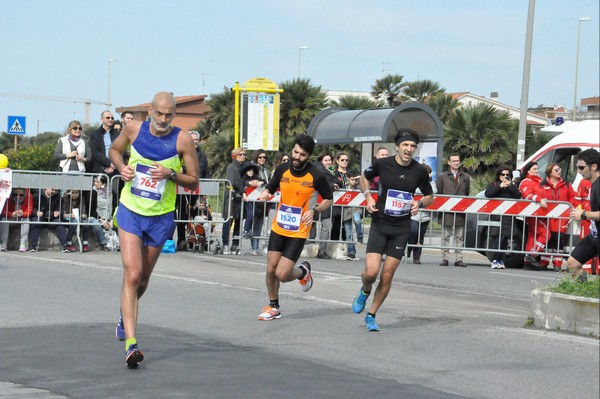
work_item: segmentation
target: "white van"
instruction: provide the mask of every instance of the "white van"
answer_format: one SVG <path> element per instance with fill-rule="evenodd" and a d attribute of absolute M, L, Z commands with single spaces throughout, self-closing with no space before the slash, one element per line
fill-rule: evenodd
<path fill-rule="evenodd" d="M 558 134 L 521 164 L 517 166 L 520 171 L 524 165 L 533 160 L 538 163 L 540 176 L 545 179 L 545 169 L 551 163 L 558 163 L 561 167 L 564 180 L 572 183 L 575 190 L 576 190 L 582 177 L 577 172 L 576 164 L 577 160 L 577 156 L 580 152 L 589 148 L 593 148 L 600 151 L 600 120 L 586 120 L 579 122 L 565 122 L 565 129 L 561 131 L 560 126 L 553 126 L 541 129 L 542 133 Z"/>

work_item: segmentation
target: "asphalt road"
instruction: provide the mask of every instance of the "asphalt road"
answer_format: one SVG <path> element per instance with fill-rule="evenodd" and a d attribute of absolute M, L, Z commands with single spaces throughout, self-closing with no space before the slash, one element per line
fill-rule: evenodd
<path fill-rule="evenodd" d="M 599 398 L 599 339 L 525 327 L 529 310 L 531 290 L 558 280 L 558 273 L 515 270 L 491 270 L 480 256 L 468 256 L 469 268 L 440 267 L 437 251 L 426 251 L 422 265 L 402 262 L 387 300 L 376 316 L 382 332 L 366 332 L 362 315 L 353 314 L 349 305 L 359 288 L 363 261 L 311 260 L 316 284 L 310 292 L 304 294 L 296 282 L 281 284 L 282 319 L 260 323 L 256 317 L 267 301 L 264 279 L 265 257 L 209 255 L 182 253 L 161 256 L 147 292 L 141 302 L 137 339 L 147 358 L 136 371 L 124 366 L 124 345 L 113 337 L 118 311 L 122 269 L 119 253 L 65 254 L 49 251 L 30 254 L 0 253 L 0 398 L 167 398 L 368 398 Z M 359 256 L 363 256 L 364 246 L 359 246 Z"/>

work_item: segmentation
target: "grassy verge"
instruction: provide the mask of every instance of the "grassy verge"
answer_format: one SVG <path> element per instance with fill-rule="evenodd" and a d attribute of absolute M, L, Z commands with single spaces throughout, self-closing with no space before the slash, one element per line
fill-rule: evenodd
<path fill-rule="evenodd" d="M 581 283 L 569 276 L 559 281 L 557 285 L 548 287 L 548 290 L 552 292 L 576 296 L 600 299 L 600 278 L 589 278 L 589 280 L 583 283 Z"/>

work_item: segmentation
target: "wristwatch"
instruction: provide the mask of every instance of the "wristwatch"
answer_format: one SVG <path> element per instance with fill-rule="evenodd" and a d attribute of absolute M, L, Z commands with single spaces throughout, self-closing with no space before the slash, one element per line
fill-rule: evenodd
<path fill-rule="evenodd" d="M 588 219 L 587 216 L 585 209 L 581 214 L 581 220 L 586 220 Z"/>
<path fill-rule="evenodd" d="M 177 173 L 174 169 L 170 169 L 171 171 L 169 178 L 170 180 L 175 181 L 177 174 Z"/>
<path fill-rule="evenodd" d="M 314 216 L 320 215 L 319 214 L 319 212 L 316 207 L 311 210 L 314 212 Z"/>

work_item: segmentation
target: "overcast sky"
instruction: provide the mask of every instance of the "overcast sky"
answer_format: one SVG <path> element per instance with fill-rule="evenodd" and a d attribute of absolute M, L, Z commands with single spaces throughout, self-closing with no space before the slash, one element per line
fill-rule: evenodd
<path fill-rule="evenodd" d="M 299 46 L 310 47 L 301 51 L 301 75 L 327 90 L 369 91 L 372 84 L 385 73 L 402 74 L 406 80 L 429 79 L 437 81 L 450 92 L 466 91 L 488 97 L 492 91 L 498 92 L 500 102 L 519 107 L 521 93 L 528 1 L 446 0 L 412 1 L 390 0 L 251 1 L 145 0 L 2 0 L 0 30 L 3 61 L 0 67 L 0 93 L 27 95 L 44 98 L 35 100 L 0 95 L 0 131 L 7 131 L 7 115 L 27 116 L 27 135 L 48 131 L 63 131 L 71 119 L 84 120 L 84 103 L 50 101 L 47 97 L 80 98 L 106 103 L 108 94 L 108 59 L 116 59 L 111 65 L 110 101 L 116 107 L 149 102 L 156 91 L 166 90 L 178 95 L 212 94 L 255 77 L 264 77 L 279 83 L 298 77 Z M 538 0 L 536 4 L 529 98 L 529 105 L 562 105 L 571 109 L 573 104 L 578 17 L 592 17 L 590 22 L 581 22 L 578 99 L 599 95 L 599 0 Z M 104 105 L 91 105 L 91 122 L 97 122 Z"/>

